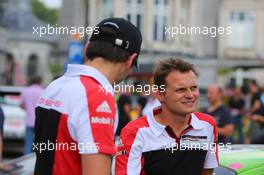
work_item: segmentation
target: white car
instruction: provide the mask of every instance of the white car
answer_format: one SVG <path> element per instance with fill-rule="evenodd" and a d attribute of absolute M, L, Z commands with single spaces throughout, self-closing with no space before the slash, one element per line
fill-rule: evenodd
<path fill-rule="evenodd" d="M 0 86 L 0 104 L 3 110 L 5 116 L 4 127 L 4 139 L 17 139 L 21 140 L 24 139 L 25 133 L 25 127 L 26 129 L 25 123 L 26 113 L 20 106 L 20 93 L 23 88 L 24 87 L 4 86 Z"/>

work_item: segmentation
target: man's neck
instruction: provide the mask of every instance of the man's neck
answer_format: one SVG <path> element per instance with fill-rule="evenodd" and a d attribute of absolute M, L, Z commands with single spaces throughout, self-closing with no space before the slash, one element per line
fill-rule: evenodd
<path fill-rule="evenodd" d="M 115 82 L 115 78 L 114 78 L 116 74 L 116 73 L 117 72 L 113 71 L 117 69 L 113 69 L 113 64 L 104 60 L 104 59 L 99 57 L 93 60 L 87 60 L 84 64 L 92 67 L 96 69 L 104 75 L 108 80 L 112 85 Z"/>
<path fill-rule="evenodd" d="M 155 116 L 156 121 L 161 124 L 166 126 L 170 126 L 178 138 L 181 133 L 187 126 L 191 116 L 191 114 L 185 115 L 187 116 L 178 115 L 168 112 L 170 111 L 162 110 L 163 111 L 159 114 Z"/>

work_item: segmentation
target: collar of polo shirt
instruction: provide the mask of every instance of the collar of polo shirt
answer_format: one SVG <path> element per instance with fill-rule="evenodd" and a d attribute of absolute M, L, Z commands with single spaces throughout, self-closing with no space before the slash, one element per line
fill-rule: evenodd
<path fill-rule="evenodd" d="M 158 123 L 154 117 L 154 115 L 159 113 L 161 112 L 161 108 L 159 107 L 157 108 L 156 108 L 151 112 L 147 115 L 147 119 L 150 126 L 150 128 L 155 135 L 156 136 L 157 136 L 161 135 L 164 131 L 166 127 L 166 126 L 159 123 Z M 193 112 L 191 115 L 191 120 L 189 125 L 191 125 L 194 130 L 199 130 L 203 128 L 202 123 Z"/>
<path fill-rule="evenodd" d="M 113 95 L 114 95 L 114 90 L 112 86 L 108 80 L 101 72 L 96 69 L 92 67 L 87 65 L 73 64 L 68 64 L 67 66 L 67 70 L 65 74 L 65 76 L 82 76 L 80 75 L 88 76 L 93 78 L 100 83 L 100 85 L 104 87 L 107 91 Z"/>

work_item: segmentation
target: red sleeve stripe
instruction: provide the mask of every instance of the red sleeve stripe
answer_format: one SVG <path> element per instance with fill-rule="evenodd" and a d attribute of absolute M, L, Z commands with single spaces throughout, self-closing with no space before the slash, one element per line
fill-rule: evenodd
<path fill-rule="evenodd" d="M 198 112 L 195 112 L 195 114 L 199 120 L 201 120 L 209 123 L 213 128 L 214 137 L 214 141 L 216 144 L 216 157 L 219 165 L 218 150 L 218 132 L 216 123 L 214 118 L 211 116 L 207 114 Z"/>
<path fill-rule="evenodd" d="M 81 76 L 81 81 L 85 88 L 87 101 L 89 112 L 89 117 L 92 135 L 95 143 L 98 147 L 98 151 L 99 153 L 108 154 L 114 154 L 116 153 L 116 149 L 114 143 L 114 123 L 116 110 L 114 97 L 109 93 L 103 92 L 100 91 L 99 83 L 97 81 L 90 77 L 85 76 Z M 104 102 L 107 103 L 109 112 L 108 111 L 104 112 L 100 111 L 98 112 L 97 108 Z"/>
<path fill-rule="evenodd" d="M 142 117 L 142 118 L 136 120 L 131 123 L 130 123 L 124 128 L 123 129 L 120 136 L 122 141 L 123 147 L 119 147 L 118 152 L 122 152 L 122 150 L 123 150 L 127 151 L 125 155 L 118 155 L 116 160 L 115 169 L 115 174 L 118 175 L 127 175 L 128 173 L 127 167 L 130 154 L 131 148 L 135 140 L 139 129 L 145 127 L 149 127 L 146 117 Z M 141 157 L 141 167 L 145 166 L 144 165 L 144 161 Z M 144 175 L 144 171 L 141 170 L 141 174 Z"/>

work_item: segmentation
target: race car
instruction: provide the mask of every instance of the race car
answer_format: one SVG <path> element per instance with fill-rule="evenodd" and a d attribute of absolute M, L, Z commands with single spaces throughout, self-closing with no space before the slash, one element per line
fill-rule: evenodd
<path fill-rule="evenodd" d="M 219 158 L 220 166 L 214 170 L 215 175 L 264 175 L 264 145 L 232 145 L 230 150 L 220 150 L 219 154 Z"/>

